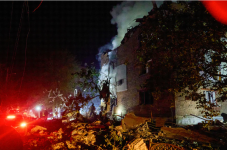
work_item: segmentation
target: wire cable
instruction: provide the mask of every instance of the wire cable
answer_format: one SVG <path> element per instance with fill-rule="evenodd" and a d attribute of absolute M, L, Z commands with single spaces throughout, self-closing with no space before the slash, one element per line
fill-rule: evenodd
<path fill-rule="evenodd" d="M 38 7 L 33 10 L 33 13 L 40 7 L 43 1 L 44 0 L 41 0 L 40 5 L 39 3 Z"/>

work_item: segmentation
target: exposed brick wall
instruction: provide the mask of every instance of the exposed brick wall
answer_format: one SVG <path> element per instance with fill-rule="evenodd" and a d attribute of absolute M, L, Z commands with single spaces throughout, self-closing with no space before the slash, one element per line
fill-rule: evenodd
<path fill-rule="evenodd" d="M 138 38 L 139 30 L 137 30 L 133 35 L 131 38 L 127 39 L 127 40 L 124 44 L 120 45 L 117 49 L 117 66 L 122 64 L 126 64 L 127 85 L 127 89 L 126 91 L 118 92 L 117 95 L 117 104 L 119 108 L 117 109 L 121 109 L 122 113 L 125 114 L 127 110 L 128 109 L 135 106 L 139 104 L 139 95 L 137 90 L 138 90 L 142 79 L 139 76 L 139 72 L 138 68 L 135 67 L 135 55 L 134 51 L 138 48 L 138 42 L 139 44 Z M 120 112 L 115 112 L 118 113 Z"/>
<path fill-rule="evenodd" d="M 136 66 L 136 57 L 135 52 L 139 45 L 139 43 L 138 36 L 140 32 L 138 27 L 137 29 L 132 36 L 125 41 L 124 44 L 120 45 L 117 49 L 117 66 L 122 64 L 126 64 L 127 84 L 127 89 L 126 91 L 118 92 L 117 95 L 117 106 L 115 109 L 115 113 L 120 114 L 122 113 L 123 115 L 127 113 L 127 109 L 129 111 L 134 111 L 137 115 L 147 117 L 151 117 L 151 111 L 153 115 L 154 116 L 164 116 L 171 117 L 170 101 L 168 96 L 163 96 L 163 98 L 162 99 L 158 101 L 154 101 L 153 105 L 139 105 L 139 92 L 140 86 L 145 80 L 148 76 L 148 74 L 140 75 L 140 66 Z"/>

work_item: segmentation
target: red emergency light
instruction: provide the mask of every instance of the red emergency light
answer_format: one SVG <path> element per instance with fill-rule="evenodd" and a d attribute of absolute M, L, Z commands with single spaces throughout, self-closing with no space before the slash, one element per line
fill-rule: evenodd
<path fill-rule="evenodd" d="M 14 115 L 11 115 L 7 116 L 7 119 L 15 119 L 15 116 Z"/>
<path fill-rule="evenodd" d="M 28 125 L 24 122 L 23 122 L 19 125 L 22 127 L 24 127 Z"/>

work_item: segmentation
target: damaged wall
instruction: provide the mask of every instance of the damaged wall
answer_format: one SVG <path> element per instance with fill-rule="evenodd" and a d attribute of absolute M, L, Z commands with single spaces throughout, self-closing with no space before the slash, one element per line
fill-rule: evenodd
<path fill-rule="evenodd" d="M 138 37 L 140 33 L 140 28 L 137 28 L 137 27 L 128 32 L 131 32 L 129 38 L 128 36 L 124 38 L 122 43 L 117 49 L 113 50 L 116 51 L 116 58 L 117 56 L 115 70 L 117 70 L 116 73 L 116 84 L 118 85 L 118 83 L 122 78 L 127 80 L 121 84 L 125 85 L 123 86 L 117 86 L 117 106 L 114 107 L 114 113 L 118 115 L 124 115 L 129 112 L 134 112 L 136 115 L 146 117 L 151 117 L 151 111 L 153 115 L 155 117 L 171 117 L 172 115 L 170 107 L 170 100 L 171 98 L 167 96 L 163 96 L 163 98 L 159 101 L 153 101 L 153 104 L 145 104 L 147 105 L 141 104 L 140 99 L 139 92 L 141 89 L 140 85 L 149 77 L 149 73 L 148 72 L 143 74 L 141 74 L 142 67 L 140 65 L 136 65 L 137 63 L 137 57 L 135 52 L 139 47 L 139 42 Z M 125 77 L 126 74 L 126 78 Z"/>
<path fill-rule="evenodd" d="M 176 112 L 175 110 L 176 116 L 176 123 L 180 125 L 189 125 L 201 123 L 201 122 L 205 120 L 201 119 L 197 118 L 199 117 L 202 118 L 203 118 L 201 112 L 202 109 L 196 109 L 196 101 L 192 101 L 191 99 L 187 99 L 186 97 L 180 97 L 180 94 L 182 93 L 178 93 L 175 98 L 175 104 Z M 223 118 L 221 115 L 223 113 L 227 114 L 227 102 L 218 102 L 219 108 L 215 108 L 213 109 L 220 110 L 220 115 L 215 117 L 213 117 L 213 120 L 217 119 L 222 122 Z M 210 91 L 207 89 L 201 89 L 197 92 Z M 215 92 L 216 94 L 217 97 L 217 92 Z M 197 116 L 199 116 L 198 117 L 194 117 Z M 194 114 L 195 116 L 193 116 Z"/>

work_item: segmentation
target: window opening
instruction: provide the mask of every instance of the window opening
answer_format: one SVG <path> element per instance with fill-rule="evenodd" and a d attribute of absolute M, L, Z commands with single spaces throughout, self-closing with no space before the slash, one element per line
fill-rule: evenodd
<path fill-rule="evenodd" d="M 153 98 L 152 94 L 147 91 L 141 91 L 139 92 L 140 104 L 153 104 Z"/>
<path fill-rule="evenodd" d="M 117 82 L 117 86 L 121 86 L 123 83 L 124 79 L 122 79 Z"/>

